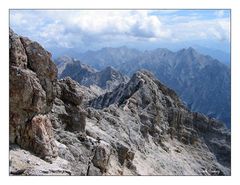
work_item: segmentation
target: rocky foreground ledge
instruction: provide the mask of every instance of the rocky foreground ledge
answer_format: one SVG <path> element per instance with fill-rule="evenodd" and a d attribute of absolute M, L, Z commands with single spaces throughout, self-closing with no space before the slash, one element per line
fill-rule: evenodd
<path fill-rule="evenodd" d="M 184 106 L 174 91 L 168 88 L 155 79 L 153 75 L 146 71 L 140 71 L 134 74 L 129 82 L 121 84 L 111 91 L 99 96 L 92 92 L 88 87 L 82 86 L 68 77 L 57 81 L 57 69 L 51 58 L 51 54 L 40 45 L 24 37 L 18 36 L 11 29 L 9 33 L 10 77 L 10 149 L 10 175 L 230 175 L 231 162 L 230 133 L 221 122 L 198 113 L 192 113 Z"/>

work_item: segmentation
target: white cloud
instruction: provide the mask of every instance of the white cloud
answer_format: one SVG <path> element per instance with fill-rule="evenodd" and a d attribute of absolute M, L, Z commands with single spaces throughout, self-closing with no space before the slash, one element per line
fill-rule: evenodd
<path fill-rule="evenodd" d="M 141 37 L 150 37 L 148 38 L 157 37 L 164 37 L 168 36 L 162 28 L 162 25 L 160 21 L 157 16 L 149 16 L 147 11 L 126 11 L 122 10 L 114 11 L 109 10 L 107 11 L 96 10 L 94 11 L 83 11 L 77 14 L 73 17 L 71 19 L 65 20 L 69 25 L 78 27 L 82 31 L 90 34 L 123 34 L 127 35 L 128 34 L 132 36 Z"/>
<path fill-rule="evenodd" d="M 212 19 L 210 20 L 196 20 L 188 22 L 181 23 L 181 22 L 170 26 L 171 31 L 172 30 L 176 30 L 174 36 L 175 37 L 182 41 L 187 40 L 196 40 L 205 39 L 224 40 L 230 40 L 230 23 L 228 19 Z"/>
<path fill-rule="evenodd" d="M 215 19 L 202 19 L 200 15 L 189 16 L 187 15 L 182 16 L 178 15 L 178 11 L 166 12 L 163 18 L 155 9 L 154 11 L 144 10 L 81 10 L 77 11 L 73 10 L 34 10 L 30 11 L 16 10 L 15 11 L 11 11 L 10 18 L 11 27 L 16 30 L 19 34 L 25 34 L 33 39 L 38 41 L 45 45 L 64 47 L 69 48 L 82 45 L 83 46 L 88 47 L 102 43 L 110 43 L 126 41 L 133 42 L 141 41 L 158 42 L 163 40 L 171 42 L 179 42 L 191 40 L 207 39 L 226 40 L 230 40 L 230 26 L 229 19 L 223 17 L 225 12 L 219 11 L 215 11 L 216 17 Z"/>

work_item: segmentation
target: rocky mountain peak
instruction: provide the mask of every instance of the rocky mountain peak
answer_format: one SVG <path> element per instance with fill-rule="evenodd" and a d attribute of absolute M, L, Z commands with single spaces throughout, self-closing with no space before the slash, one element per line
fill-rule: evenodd
<path fill-rule="evenodd" d="M 166 48 L 158 48 L 152 51 L 152 52 L 162 56 L 165 57 L 168 55 L 169 55 L 173 54 L 173 52 Z"/>
<path fill-rule="evenodd" d="M 100 71 L 98 71 L 95 69 L 86 64 L 84 64 L 78 60 L 73 60 L 72 58 L 70 63 L 69 61 L 68 64 L 64 66 L 64 69 L 59 77 L 62 78 L 69 76 L 70 77 L 78 82 L 82 85 L 89 87 L 94 85 L 98 86 L 104 90 L 108 90 L 107 91 L 111 90 L 121 83 L 125 83 L 129 80 L 127 76 L 122 74 L 113 68 L 113 67 L 109 66 L 104 69 Z M 63 59 L 60 63 L 58 59 L 57 63 L 58 63 L 57 67 L 61 69 L 58 70 L 62 70 L 62 65 L 65 61 Z"/>
<path fill-rule="evenodd" d="M 70 70 L 65 68 L 69 68 L 76 71 L 81 71 L 88 74 L 96 72 L 96 70 L 88 65 L 82 63 L 78 60 L 68 56 L 63 56 L 58 58 L 54 61 L 57 66 L 58 70 L 58 77 L 61 78 L 71 75 L 68 73 L 71 72 L 67 70 Z"/>
<path fill-rule="evenodd" d="M 111 66 L 109 66 L 102 70 L 102 73 L 107 73 L 105 74 L 109 75 L 110 79 L 111 78 L 113 74 L 114 75 L 121 74 Z"/>
<path fill-rule="evenodd" d="M 199 61 L 195 59 L 197 59 L 202 56 L 192 47 L 188 47 L 190 48 L 185 48 L 178 51 L 177 54 L 178 56 L 190 59 L 188 61 L 188 62 L 191 61 L 196 62 L 194 61 Z"/>
<path fill-rule="evenodd" d="M 187 48 L 187 51 L 192 53 L 196 52 L 197 53 L 195 49 L 194 48 L 190 46 L 190 47 Z"/>
<path fill-rule="evenodd" d="M 128 77 L 124 75 L 115 69 L 111 66 L 109 66 L 107 67 L 98 73 L 100 76 L 100 78 L 104 78 L 103 75 L 104 77 L 105 75 L 106 81 L 112 81 L 110 80 L 116 81 L 117 79 L 119 84 L 120 83 L 124 82 L 124 83 L 128 81 Z"/>
<path fill-rule="evenodd" d="M 197 52 L 194 48 L 190 46 L 191 47 L 185 48 L 184 48 L 178 51 L 179 52 L 192 53 L 196 53 L 194 52 L 198 53 Z"/>
<path fill-rule="evenodd" d="M 92 100 L 91 104 L 93 107 L 100 108 L 107 107 L 112 104 L 116 104 L 119 106 L 126 103 L 130 98 L 135 99 L 134 101 L 138 102 L 141 106 L 145 107 L 146 105 L 144 104 L 148 104 L 152 102 L 156 103 L 159 99 L 161 100 L 162 99 L 164 95 L 171 97 L 175 102 L 173 103 L 175 103 L 181 107 L 184 107 L 178 98 L 175 92 L 162 84 L 157 80 L 155 78 L 152 73 L 146 70 L 142 70 L 135 72 L 132 77 L 127 84 L 121 84 L 117 87 L 111 92 L 105 94 L 99 97 L 94 100 Z"/>
<path fill-rule="evenodd" d="M 65 63 L 72 62 L 75 60 L 71 57 L 66 55 L 59 57 L 54 61 L 56 65 L 59 65 L 61 63 Z"/>

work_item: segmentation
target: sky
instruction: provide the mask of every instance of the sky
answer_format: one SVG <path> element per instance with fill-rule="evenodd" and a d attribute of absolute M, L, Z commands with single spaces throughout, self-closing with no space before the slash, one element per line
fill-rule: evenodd
<path fill-rule="evenodd" d="M 84 52 L 88 50 L 96 50 L 105 47 L 115 47 L 126 46 L 142 50 L 151 49 L 162 47 L 172 49 L 178 49 L 191 46 L 196 46 L 203 47 L 229 52 L 230 44 L 230 10 L 10 10 L 10 26 L 17 34 L 28 37 L 32 40 L 36 41 L 52 52 L 67 51 L 74 50 L 78 52 Z"/>

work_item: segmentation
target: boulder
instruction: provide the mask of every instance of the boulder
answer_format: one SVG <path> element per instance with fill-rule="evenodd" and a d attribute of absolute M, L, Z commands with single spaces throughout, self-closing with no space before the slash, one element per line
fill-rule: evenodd
<path fill-rule="evenodd" d="M 92 162 L 94 166 L 99 168 L 102 173 L 106 172 L 108 168 L 108 165 L 111 153 L 111 149 L 110 146 L 106 145 L 107 144 L 100 143 L 97 147 L 95 151 L 95 152 Z"/>
<path fill-rule="evenodd" d="M 58 82 L 58 84 L 61 90 L 60 97 L 58 97 L 64 101 L 64 102 L 69 104 L 76 105 L 76 106 L 81 104 L 83 99 L 83 92 L 80 90 L 79 85 L 78 83 L 73 80 L 69 77 L 66 77 Z"/>
<path fill-rule="evenodd" d="M 62 102 L 64 104 L 62 104 L 66 112 L 64 113 L 60 113 L 56 112 L 58 117 L 65 126 L 65 130 L 66 129 L 73 132 L 85 132 L 86 120 L 87 112 L 81 108 L 81 106 L 83 98 L 83 93 L 80 88 L 78 83 L 72 80 L 71 78 L 67 77 L 67 78 L 60 80 L 57 85 L 58 89 L 58 97 Z"/>

